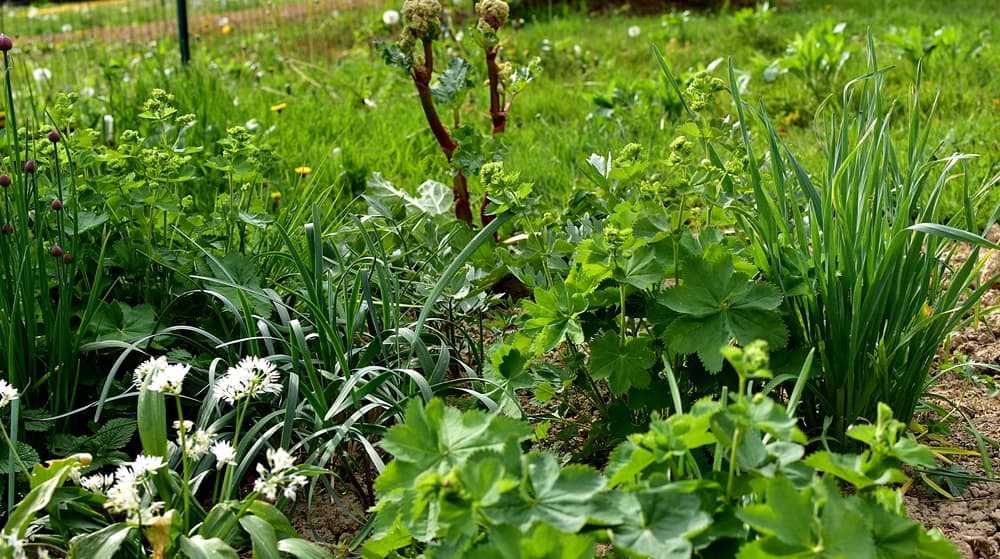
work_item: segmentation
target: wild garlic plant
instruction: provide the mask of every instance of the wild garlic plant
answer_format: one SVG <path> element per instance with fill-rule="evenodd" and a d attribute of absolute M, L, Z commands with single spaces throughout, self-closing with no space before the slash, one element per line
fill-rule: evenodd
<path fill-rule="evenodd" d="M 80 473 L 90 462 L 89 456 L 81 455 L 36 466 L 30 475 L 33 489 L 12 512 L 0 540 L 0 552 L 8 551 L 12 557 L 26 557 L 24 549 L 35 548 L 38 557 L 50 552 L 71 557 L 149 556 L 160 558 L 188 556 L 236 557 L 237 549 L 250 545 L 254 555 L 276 556 L 282 552 L 297 557 L 330 557 L 324 549 L 299 537 L 281 511 L 271 503 L 282 499 L 293 500 L 310 477 L 328 473 L 321 468 L 296 464 L 296 457 L 284 448 L 267 448 L 264 460 L 256 464 L 257 477 L 246 496 L 233 500 L 237 478 L 233 473 L 242 461 L 253 461 L 254 455 L 239 456 L 241 428 L 251 403 L 283 391 L 275 365 L 258 357 L 246 357 L 211 384 L 205 405 L 225 403 L 234 407 L 235 424 L 231 438 L 220 431 L 223 421 L 200 425 L 184 417 L 183 385 L 192 370 L 190 365 L 170 362 L 164 357 L 153 357 L 136 367 L 132 379 L 140 394 L 137 415 L 144 452 L 111 472 Z M 175 438 L 173 444 L 166 441 L 166 401 L 172 399 L 176 403 Z M 0 406 L 18 398 L 17 391 L 0 380 Z M 200 491 L 204 480 L 214 478 L 211 495 Z M 76 482 L 56 493 L 68 478 Z M 48 517 L 35 518 L 48 511 Z"/>

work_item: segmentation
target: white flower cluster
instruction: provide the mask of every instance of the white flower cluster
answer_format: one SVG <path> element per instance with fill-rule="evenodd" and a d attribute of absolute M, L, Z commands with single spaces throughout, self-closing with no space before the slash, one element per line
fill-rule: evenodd
<path fill-rule="evenodd" d="M 249 398 L 257 398 L 266 393 L 281 394 L 282 386 L 275 365 L 263 359 L 256 357 L 245 357 L 234 367 L 230 367 L 227 372 L 215 385 L 215 398 L 225 400 L 232 405 L 239 401 Z"/>
<path fill-rule="evenodd" d="M 149 479 L 154 473 L 165 465 L 162 457 L 139 455 L 132 463 L 119 466 L 114 475 L 114 483 L 109 485 L 110 477 L 92 476 L 80 481 L 84 487 L 107 487 L 105 508 L 114 513 L 124 513 L 129 520 L 147 525 L 163 506 L 163 502 L 152 502 L 146 497 L 152 494 L 149 488 Z"/>
<path fill-rule="evenodd" d="M 177 395 L 181 393 L 182 384 L 190 369 L 190 365 L 170 364 L 165 357 L 151 358 L 139 365 L 133 373 L 135 386 L 140 388 L 148 381 L 147 389 L 151 391 Z"/>
<path fill-rule="evenodd" d="M 129 521 L 145 525 L 150 523 L 163 506 L 162 502 L 154 501 L 149 497 L 153 494 L 148 481 L 155 472 L 164 466 L 163 458 L 156 456 L 145 456 L 141 454 L 132 463 L 120 465 L 113 475 L 109 474 L 105 475 L 97 474 L 80 479 L 80 485 L 90 491 L 104 494 L 108 499 L 104 504 L 105 508 L 114 513 L 122 513 Z"/>
<path fill-rule="evenodd" d="M 184 449 L 185 454 L 189 459 L 197 460 L 209 452 L 216 436 L 215 432 L 211 430 L 195 429 L 193 422 L 186 420 L 183 423 L 183 439 L 181 433 L 181 425 L 179 421 L 174 421 L 174 428 L 178 433 L 177 444 Z"/>
<path fill-rule="evenodd" d="M 210 449 L 216 460 L 216 468 L 221 469 L 227 465 L 237 465 L 235 460 L 236 454 L 235 449 L 229 441 L 220 441 L 215 442 Z"/>
<path fill-rule="evenodd" d="M 24 541 L 17 538 L 16 534 L 9 533 L 4 531 L 0 537 L 0 551 L 4 551 L 7 555 L 13 559 L 28 559 L 24 548 Z"/>
<path fill-rule="evenodd" d="M 17 389 L 11 385 L 5 380 L 0 379 L 0 408 L 5 407 L 13 401 L 19 399 L 19 393 Z"/>
<path fill-rule="evenodd" d="M 262 463 L 257 465 L 257 472 L 261 477 L 254 482 L 254 490 L 259 492 L 267 499 L 272 501 L 276 500 L 279 490 L 285 498 L 294 500 L 298 488 L 304 486 L 307 482 L 307 478 L 303 475 L 295 473 L 295 459 L 285 449 L 267 449 L 266 457 L 269 467 L 265 467 Z"/>

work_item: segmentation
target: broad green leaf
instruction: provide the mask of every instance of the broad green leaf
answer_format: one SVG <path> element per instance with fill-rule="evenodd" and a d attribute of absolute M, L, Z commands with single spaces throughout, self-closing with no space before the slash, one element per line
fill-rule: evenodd
<path fill-rule="evenodd" d="M 512 439 L 520 441 L 530 436 L 530 427 L 526 424 L 497 415 L 476 411 L 462 412 L 444 405 L 440 399 L 433 399 L 425 405 L 413 399 L 408 406 L 404 423 L 391 427 L 381 442 L 382 447 L 392 454 L 400 464 L 396 467 L 415 473 L 433 470 L 443 475 L 462 463 L 475 452 L 486 450 L 501 451 L 506 441 Z M 386 484 L 394 481 L 379 476 L 377 484 L 381 492 L 390 489 Z M 398 481 L 412 483 L 402 475 Z"/>
<path fill-rule="evenodd" d="M 165 397 L 163 393 L 151 391 L 146 388 L 152 377 L 147 377 L 144 384 L 139 391 L 137 407 L 137 422 L 140 439 L 144 454 L 151 456 L 160 456 L 167 460 L 167 421 Z"/>
<path fill-rule="evenodd" d="M 556 278 L 551 290 L 534 290 L 535 302 L 527 302 L 523 305 L 529 317 L 523 328 L 524 335 L 534 338 L 533 349 L 539 353 L 547 352 L 566 339 L 576 344 L 582 344 L 584 340 L 583 328 L 576 318 L 588 308 L 586 295 L 570 289 Z"/>
<path fill-rule="evenodd" d="M 243 223 L 258 228 L 263 228 L 274 222 L 273 217 L 267 214 L 252 212 L 248 212 L 241 209 L 237 214 L 238 219 Z"/>
<path fill-rule="evenodd" d="M 840 496 L 839 489 L 831 480 L 827 485 L 830 489 L 827 496 L 827 501 L 820 516 L 821 524 L 821 535 L 826 555 L 832 557 L 880 557 L 871 531 L 864 515 L 850 505 L 848 500 Z"/>
<path fill-rule="evenodd" d="M 187 558 L 194 559 L 239 559 L 239 556 L 233 548 L 223 540 L 216 538 L 207 539 L 199 535 L 195 535 L 190 537 L 184 536 L 180 536 L 180 548 L 182 552 Z"/>
<path fill-rule="evenodd" d="M 936 528 L 926 532 L 921 529 L 918 538 L 918 552 L 916 556 L 917 559 L 960 559 L 962 555 L 955 545 L 943 534 Z"/>
<path fill-rule="evenodd" d="M 591 293 L 606 279 L 612 276 L 613 269 L 610 253 L 604 245 L 602 239 L 585 239 L 576 247 L 573 264 L 565 283 L 572 285 L 579 291 L 585 293 Z"/>
<path fill-rule="evenodd" d="M 156 326 L 156 315 L 153 307 L 147 304 L 143 304 L 132 307 L 125 303 L 120 302 L 102 303 L 90 326 L 95 329 L 98 341 L 116 340 L 121 341 L 131 341 L 152 334 Z"/>
<path fill-rule="evenodd" d="M 289 554 L 299 559 L 332 559 L 333 555 L 314 543 L 310 541 L 300 538 L 286 538 L 278 541 L 277 546 L 279 551 L 283 553 Z"/>
<path fill-rule="evenodd" d="M 453 196 L 451 188 L 444 184 L 433 180 L 427 180 L 420 185 L 417 190 L 417 196 L 414 201 L 417 208 L 426 213 L 432 215 L 443 215 L 451 213 L 454 203 Z"/>
<path fill-rule="evenodd" d="M 229 502 L 218 502 L 209 511 L 198 530 L 198 534 L 205 538 L 219 538 L 227 540 L 234 534 L 238 523 L 237 518 Z M 260 501 L 256 501 L 250 506 L 253 507 Z"/>
<path fill-rule="evenodd" d="M 109 220 L 109 215 L 105 214 L 96 214 L 86 211 L 79 211 L 76 215 L 76 222 L 77 234 L 81 234 L 91 229 L 101 225 Z M 69 223 L 64 226 L 64 230 L 67 235 L 74 235 L 73 225 Z"/>
<path fill-rule="evenodd" d="M 259 294 L 261 287 L 256 265 L 250 257 L 241 253 L 233 252 L 226 255 L 220 259 L 212 259 L 208 262 L 211 269 L 211 276 L 215 281 L 208 281 L 205 289 L 218 293 L 226 299 L 237 308 L 241 308 L 241 295 L 249 302 L 253 311 L 261 315 L 267 316 L 271 308 L 271 302 L 265 297 Z"/>
<path fill-rule="evenodd" d="M 412 56 L 401 51 L 393 41 L 376 41 L 376 47 L 381 54 L 384 62 L 391 67 L 409 70 L 413 67 L 414 63 Z"/>
<path fill-rule="evenodd" d="M 788 479 L 779 477 L 767 481 L 764 502 L 748 505 L 736 513 L 739 518 L 761 533 L 773 535 L 787 545 L 813 550 L 817 543 L 813 522 L 816 517 L 813 501 L 814 489 L 809 487 L 799 492 Z"/>
<path fill-rule="evenodd" d="M 470 552 L 467 557 L 479 559 L 576 559 L 595 556 L 594 540 L 591 535 L 563 533 L 546 524 L 537 524 L 526 534 L 514 526 L 502 525 L 490 529 L 491 543 L 477 547 Z"/>
<path fill-rule="evenodd" d="M 669 243 L 657 243 L 657 244 L 638 247 L 630 251 L 628 256 L 616 259 L 616 268 L 613 276 L 616 280 L 633 286 L 640 290 L 663 283 L 674 266 L 673 259 L 673 246 Z"/>
<path fill-rule="evenodd" d="M 606 487 L 606 480 L 592 468 L 574 464 L 561 468 L 552 455 L 533 452 L 524 457 L 524 478 L 521 492 L 508 492 L 497 505 L 484 509 L 484 513 L 496 522 L 505 522 L 526 529 L 535 521 L 547 523 L 564 532 L 575 533 L 587 523 L 592 498 Z"/>
<path fill-rule="evenodd" d="M 278 549 L 278 541 L 273 527 L 264 520 L 254 515 L 248 515 L 240 518 L 239 523 L 251 538 L 254 559 L 281 559 L 281 555 Z"/>
<path fill-rule="evenodd" d="M 672 321 L 664 331 L 663 336 L 672 351 L 684 354 L 697 354 L 702 363 L 709 372 L 718 372 L 722 370 L 723 358 L 719 348 L 729 343 L 729 335 L 727 331 L 725 317 L 718 315 L 703 317 L 694 317 L 682 315 Z"/>
<path fill-rule="evenodd" d="M 860 455 L 852 454 L 841 454 L 824 451 L 819 451 L 807 457 L 804 461 L 807 465 L 817 470 L 834 476 L 853 485 L 857 489 L 861 490 L 877 485 L 906 482 L 909 478 L 902 472 L 895 468 L 879 467 L 876 471 L 870 472 L 870 452 L 866 451 Z M 870 477 L 868 473 L 876 473 L 877 477 Z"/>
<path fill-rule="evenodd" d="M 499 454 L 491 452 L 482 452 L 474 455 L 470 458 L 464 467 L 457 470 L 457 474 L 464 490 L 477 506 L 489 506 L 495 504 L 500 498 L 501 494 L 517 486 L 517 482 L 507 477 L 505 469 Z"/>
<path fill-rule="evenodd" d="M 296 537 L 298 534 L 285 515 L 276 507 L 270 503 L 256 498 L 249 506 L 247 511 L 263 520 L 274 529 L 279 537 Z"/>
<path fill-rule="evenodd" d="M 134 529 L 125 523 L 115 523 L 96 531 L 74 537 L 70 540 L 69 559 L 113 559 L 119 551 L 122 544 Z"/>
<path fill-rule="evenodd" d="M 47 507 L 57 489 L 62 485 L 72 469 L 81 464 L 74 457 L 54 462 L 51 466 L 36 465 L 34 471 L 46 480 L 38 484 L 32 483 L 32 488 L 15 507 L 8 517 L 3 529 L 4 533 L 13 535 L 18 539 L 24 539 L 28 529 L 36 513 Z"/>
<path fill-rule="evenodd" d="M 779 289 L 769 284 L 751 281 L 745 274 L 734 271 L 732 255 L 727 252 L 720 255 L 714 254 L 685 259 L 681 274 L 681 284 L 664 291 L 658 302 L 681 315 L 666 328 L 663 335 L 670 350 L 681 353 L 696 353 L 710 373 L 721 371 L 723 360 L 718 349 L 733 339 L 743 345 L 758 339 L 766 341 L 772 348 L 779 349 L 787 343 L 788 331 L 776 310 L 782 299 Z"/>
<path fill-rule="evenodd" d="M 611 392 L 617 395 L 623 394 L 633 387 L 643 388 L 648 386 L 651 380 L 649 369 L 656 360 L 656 356 L 649 348 L 649 338 L 644 337 L 620 339 L 615 331 L 607 331 L 602 337 L 593 341 L 590 346 L 591 354 L 589 363 L 590 373 L 593 378 L 609 378 Z"/>
<path fill-rule="evenodd" d="M 449 60 L 446 70 L 439 76 L 437 84 L 431 86 L 431 94 L 435 103 L 439 105 L 458 106 L 463 100 L 467 89 L 473 85 L 471 77 L 474 73 L 474 68 L 466 61 L 459 57 L 454 57 Z"/>
<path fill-rule="evenodd" d="M 686 559 L 690 557 L 693 549 L 690 539 L 709 527 L 712 522 L 712 516 L 701 509 L 701 501 L 697 495 L 688 493 L 677 493 L 669 485 L 655 488 L 637 490 L 626 494 L 621 501 L 624 523 L 612 529 L 612 542 L 618 547 L 656 559 Z"/>
<path fill-rule="evenodd" d="M 605 472 L 609 479 L 609 486 L 616 487 L 621 484 L 638 478 L 645 469 L 656 462 L 656 457 L 653 452 L 640 447 L 631 441 L 626 441 L 615 448 L 609 458 Z"/>

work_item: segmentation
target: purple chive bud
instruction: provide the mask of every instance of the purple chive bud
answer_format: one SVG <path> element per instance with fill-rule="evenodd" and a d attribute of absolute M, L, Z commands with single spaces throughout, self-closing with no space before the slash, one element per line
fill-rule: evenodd
<path fill-rule="evenodd" d="M 24 172 L 30 174 L 34 173 L 36 169 L 36 162 L 32 159 L 27 159 L 24 164 Z"/>
<path fill-rule="evenodd" d="M 63 260 L 65 264 L 71 264 L 73 261 L 73 256 L 69 253 L 65 253 L 63 256 Z"/>
<path fill-rule="evenodd" d="M 1 187 L 5 188 L 10 186 L 12 182 L 12 180 L 10 176 L 6 174 L 0 174 L 0 187 Z"/>
<path fill-rule="evenodd" d="M 56 244 L 51 246 L 50 252 L 53 257 L 59 257 L 63 256 L 63 250 L 60 245 Z"/>
<path fill-rule="evenodd" d="M 12 225 L 8 223 L 4 223 L 0 228 L 0 233 L 5 234 L 12 234 L 13 232 L 13 227 Z"/>
<path fill-rule="evenodd" d="M 6 52 L 13 48 L 13 41 L 6 34 L 0 33 L 0 51 Z"/>
<path fill-rule="evenodd" d="M 53 143 L 57 143 L 60 141 L 61 137 L 58 131 L 53 129 L 48 132 L 47 138 Z"/>
<path fill-rule="evenodd" d="M 52 210 L 57 212 L 62 210 L 63 208 L 63 204 L 60 199 L 56 198 L 52 200 L 51 206 Z"/>

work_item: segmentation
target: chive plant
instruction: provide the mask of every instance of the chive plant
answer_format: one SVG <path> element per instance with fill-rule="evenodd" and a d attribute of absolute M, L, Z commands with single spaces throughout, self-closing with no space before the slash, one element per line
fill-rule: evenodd
<path fill-rule="evenodd" d="M 830 436 L 843 442 L 847 427 L 861 419 L 874 420 L 879 401 L 890 405 L 900 420 L 909 422 L 926 385 L 937 350 L 948 335 L 966 321 L 994 279 L 980 282 L 979 247 L 999 248 L 979 235 L 995 222 L 1000 208 L 994 209 L 984 223 L 974 210 L 996 179 L 973 191 L 964 168 L 970 156 L 960 154 L 936 159 L 927 128 L 935 111 L 922 116 L 920 89 L 916 87 L 902 145 L 893 136 L 894 108 L 884 95 L 885 68 L 877 66 L 872 40 L 869 36 L 869 73 L 846 85 L 838 114 L 827 116 L 824 149 L 828 166 L 819 172 L 806 171 L 762 110 L 756 111 L 742 103 L 732 70 L 730 74 L 750 170 L 754 207 L 744 212 L 740 221 L 752 244 L 751 251 L 764 275 L 786 292 L 787 318 L 799 344 L 817 348 L 822 374 L 812 376 L 800 410 L 813 428 L 832 419 Z M 750 119 L 759 121 L 768 150 L 764 157 L 756 153 L 750 132 Z M 945 216 L 942 201 L 956 194 L 963 200 L 962 211 Z M 972 252 L 966 260 L 957 259 L 960 243 L 972 244 Z M 916 84 L 922 83 L 919 69 Z"/>

